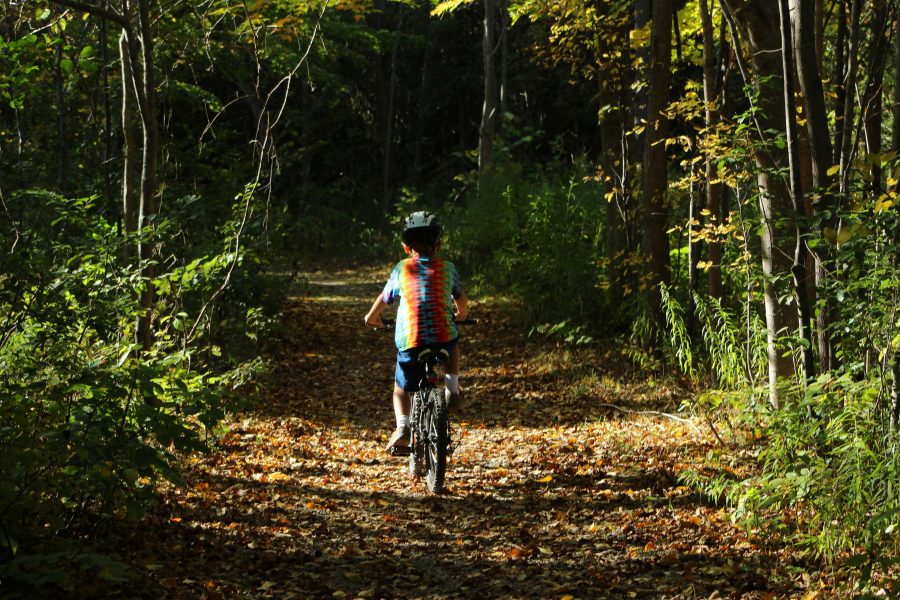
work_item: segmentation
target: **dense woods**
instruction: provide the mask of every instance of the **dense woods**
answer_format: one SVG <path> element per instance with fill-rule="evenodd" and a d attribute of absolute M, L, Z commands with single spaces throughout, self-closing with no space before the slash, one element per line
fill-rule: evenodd
<path fill-rule="evenodd" d="M 58 584 L 60 549 L 101 534 L 109 520 L 140 518 L 161 480 L 179 483 L 178 457 L 214 445 L 224 415 L 249 405 L 264 378 L 269 343 L 277 338 L 289 271 L 396 258 L 398 219 L 416 208 L 437 211 L 447 227 L 445 250 L 464 274 L 474 296 L 509 295 L 524 334 L 574 349 L 611 345 L 627 357 L 638 377 L 671 377 L 692 391 L 681 408 L 719 440 L 707 463 L 681 473 L 681 482 L 732 508 L 735 521 L 779 532 L 820 561 L 853 570 L 859 590 L 891 576 L 898 556 L 900 407 L 900 34 L 895 0 L 373 0 L 8 0 L 0 8 L 0 577 L 31 591 Z M 751 456 L 757 467 L 749 477 L 735 477 L 732 461 Z M 78 562 L 100 565 L 103 555 L 85 553 Z"/>

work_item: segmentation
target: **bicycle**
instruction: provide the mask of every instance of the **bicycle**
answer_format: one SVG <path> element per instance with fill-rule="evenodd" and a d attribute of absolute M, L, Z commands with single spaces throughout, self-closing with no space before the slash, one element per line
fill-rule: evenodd
<path fill-rule="evenodd" d="M 430 349 L 425 349 L 419 354 L 418 361 L 425 368 L 418 390 L 411 396 L 410 437 L 408 445 L 392 448 L 390 453 L 394 456 L 409 456 L 409 475 L 416 478 L 425 477 L 428 490 L 436 494 L 444 491 L 447 457 L 453 454 L 452 433 L 445 393 L 437 368 L 449 359 L 449 354 L 445 349 L 435 352 Z M 385 330 L 392 330 L 396 321 L 392 319 L 382 319 Z M 461 325 L 475 324 L 477 320 L 467 319 L 456 322 Z"/>

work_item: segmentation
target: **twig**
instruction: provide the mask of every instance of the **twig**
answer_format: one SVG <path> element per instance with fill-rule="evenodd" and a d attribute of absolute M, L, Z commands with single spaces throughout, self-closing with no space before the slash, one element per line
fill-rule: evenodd
<path fill-rule="evenodd" d="M 626 413 L 640 415 L 653 415 L 666 417 L 685 424 L 691 427 L 699 436 L 703 435 L 701 430 L 694 424 L 690 420 L 667 413 L 659 411 L 653 411 L 649 410 L 643 411 L 637 411 L 616 405 L 604 403 L 595 405 L 598 406 L 612 408 Z"/>
<path fill-rule="evenodd" d="M 271 139 L 272 130 L 278 123 L 285 107 L 290 89 L 290 83 L 294 75 L 306 61 L 313 45 L 321 30 L 321 20 L 328 5 L 327 0 L 323 5 L 312 33 L 310 41 L 306 51 L 289 73 L 276 84 L 267 96 L 257 125 L 258 129 L 264 116 L 269 119 L 269 101 L 276 90 L 283 84 L 287 85 L 281 105 L 274 121 L 269 120 L 267 124 L 254 179 L 245 189 L 245 200 L 241 222 L 236 231 L 233 238 L 233 256 L 229 264 L 223 281 L 203 305 L 193 325 L 185 337 L 185 344 L 193 337 L 206 312 L 218 296 L 222 294 L 229 284 L 233 273 L 240 257 L 241 245 L 241 237 L 251 214 L 251 200 L 259 186 L 262 178 L 263 166 L 266 160 L 265 152 L 271 153 Z M 271 194 L 271 185 L 268 185 L 268 193 Z"/>

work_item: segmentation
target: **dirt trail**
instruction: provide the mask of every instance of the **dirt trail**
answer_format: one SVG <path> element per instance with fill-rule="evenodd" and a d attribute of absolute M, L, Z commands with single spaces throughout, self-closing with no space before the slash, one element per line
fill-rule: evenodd
<path fill-rule="evenodd" d="M 726 514 L 678 484 L 677 474 L 712 445 L 693 426 L 655 414 L 635 414 L 613 409 L 677 411 L 677 393 L 649 382 L 627 383 L 610 374 L 607 355 L 597 351 L 578 354 L 525 341 L 492 302 L 475 302 L 471 312 L 482 324 L 463 333 L 463 383 L 468 393 L 465 410 L 453 416 L 459 447 L 448 466 L 447 494 L 434 496 L 408 478 L 405 459 L 389 457 L 381 450 L 394 422 L 389 402 L 394 352 L 391 337 L 363 329 L 362 318 L 384 275 L 380 270 L 310 275 L 306 293 L 289 301 L 284 345 L 271 384 L 254 410 L 238 417 L 213 454 L 189 459 L 185 487 L 167 491 L 161 507 L 130 534 L 128 562 L 144 576 L 139 593 L 145 597 L 194 598 L 695 598 L 720 597 L 767 598 L 803 595 L 809 582 L 790 578 L 785 560 L 730 523 Z"/>

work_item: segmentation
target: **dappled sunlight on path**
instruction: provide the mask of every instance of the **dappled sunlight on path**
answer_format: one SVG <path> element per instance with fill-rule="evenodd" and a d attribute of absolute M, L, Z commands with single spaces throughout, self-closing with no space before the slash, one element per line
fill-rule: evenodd
<path fill-rule="evenodd" d="M 463 379 L 468 401 L 463 411 L 452 416 L 458 447 L 448 466 L 446 495 L 434 496 L 407 475 L 405 460 L 385 455 L 382 448 L 394 424 L 390 400 L 394 351 L 391 336 L 364 329 L 363 315 L 380 288 L 382 271 L 356 271 L 333 274 L 310 274 L 303 293 L 290 299 L 278 363 L 256 408 L 236 417 L 213 453 L 188 459 L 186 486 L 166 491 L 164 505 L 132 533 L 130 564 L 144 575 L 143 597 L 366 598 L 672 598 L 723 597 L 764 598 L 802 596 L 805 590 L 788 575 L 783 558 L 729 522 L 727 514 L 677 483 L 679 473 L 713 445 L 696 426 L 651 414 L 640 415 L 611 408 L 676 410 L 679 391 L 616 377 L 602 351 L 571 352 L 525 340 L 491 301 L 475 302 L 470 313 L 481 322 L 463 333 Z"/>

